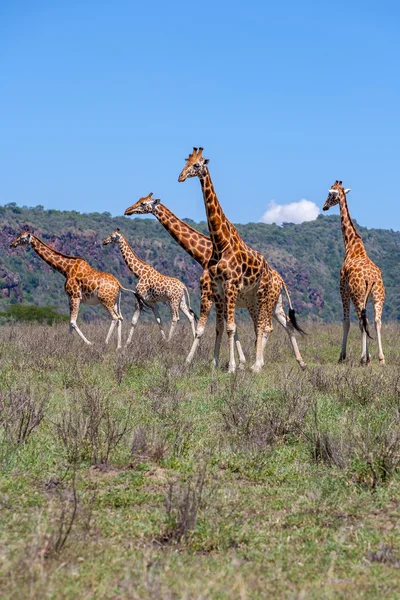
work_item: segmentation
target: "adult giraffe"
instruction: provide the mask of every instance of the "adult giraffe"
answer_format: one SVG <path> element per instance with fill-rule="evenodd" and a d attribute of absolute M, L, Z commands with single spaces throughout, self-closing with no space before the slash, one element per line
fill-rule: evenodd
<path fill-rule="evenodd" d="M 169 209 L 150 193 L 148 196 L 140 198 L 137 202 L 125 210 L 125 215 L 142 214 L 153 214 L 180 246 L 204 269 L 200 279 L 201 298 L 200 311 L 200 317 L 197 325 L 196 336 L 186 361 L 189 365 L 192 362 L 200 340 L 203 334 L 214 299 L 210 275 L 207 267 L 212 254 L 212 242 L 209 237 L 201 233 L 180 219 Z M 303 370 L 306 366 L 299 351 L 292 321 L 295 323 L 295 327 L 299 330 L 287 288 L 283 279 L 276 270 L 271 268 L 274 287 L 281 292 L 282 286 L 289 301 L 289 318 L 286 317 L 283 307 L 282 297 L 280 292 L 274 310 L 274 317 L 283 326 L 289 337 L 296 359 Z M 236 330 L 235 335 L 235 342 L 239 357 L 239 364 L 243 366 L 246 360 Z M 246 297 L 239 292 L 237 306 L 246 308 Z M 256 316 L 250 305 L 250 312 L 256 328 Z M 214 362 L 218 363 L 218 357 L 214 357 Z"/>
<path fill-rule="evenodd" d="M 234 372 L 236 368 L 234 352 L 234 338 L 236 330 L 235 309 L 239 296 L 245 299 L 245 303 L 252 316 L 256 331 L 256 360 L 252 367 L 253 372 L 259 372 L 264 364 L 263 354 L 266 341 L 272 329 L 272 314 L 280 296 L 281 286 L 276 285 L 273 276 L 273 271 L 263 256 L 245 244 L 234 226 L 226 217 L 215 193 L 208 167 L 209 160 L 202 156 L 203 148 L 195 148 L 186 160 L 186 164 L 177 181 L 182 182 L 191 177 L 198 177 L 201 183 L 212 247 L 212 252 L 207 266 L 210 277 L 216 307 L 217 321 L 217 329 L 214 354 L 217 363 L 225 318 L 229 344 L 229 372 Z M 294 311 L 292 311 L 293 319 L 295 325 Z"/>
<path fill-rule="evenodd" d="M 70 335 L 75 330 L 86 344 L 91 345 L 91 343 L 80 330 L 76 322 L 81 302 L 91 305 L 102 304 L 109 313 L 112 320 L 106 339 L 107 344 L 117 323 L 118 343 L 118 348 L 121 348 L 121 327 L 123 318 L 120 309 L 120 297 L 121 291 L 127 291 L 134 294 L 140 306 L 144 307 L 146 304 L 137 292 L 123 287 L 115 276 L 106 272 L 99 271 L 90 266 L 85 260 L 79 257 L 65 255 L 53 249 L 33 234 L 26 230 L 18 236 L 11 242 L 10 247 L 15 248 L 22 245 L 30 245 L 37 254 L 48 264 L 66 278 L 65 291 L 69 299 L 70 315 Z"/>
<path fill-rule="evenodd" d="M 382 348 L 381 335 L 381 318 L 385 295 L 385 290 L 380 269 L 372 262 L 368 256 L 360 234 L 356 230 L 349 213 L 346 196 L 350 189 L 344 189 L 341 181 L 336 180 L 329 192 L 323 208 L 324 212 L 339 203 L 340 207 L 341 224 L 345 249 L 346 253 L 340 274 L 340 291 L 343 308 L 343 339 L 339 362 L 343 361 L 346 357 L 347 338 L 350 326 L 350 299 L 354 304 L 357 314 L 362 337 L 362 347 L 361 364 L 365 365 L 371 360 L 368 349 L 367 336 L 370 338 L 366 313 L 366 304 L 371 293 L 374 306 L 375 321 L 378 343 L 379 361 L 382 366 L 386 363 Z"/>

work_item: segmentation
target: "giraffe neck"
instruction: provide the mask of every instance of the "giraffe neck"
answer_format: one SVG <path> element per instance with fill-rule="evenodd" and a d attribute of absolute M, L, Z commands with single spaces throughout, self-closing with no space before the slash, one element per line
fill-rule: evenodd
<path fill-rule="evenodd" d="M 218 253 L 222 253 L 235 236 L 236 230 L 226 217 L 216 195 L 208 168 L 205 166 L 204 174 L 199 177 L 202 189 L 211 241 L 212 241 L 213 247 Z"/>
<path fill-rule="evenodd" d="M 71 257 L 58 252 L 46 244 L 41 240 L 35 236 L 32 236 L 31 245 L 34 250 L 46 263 L 66 277 L 78 258 L 76 257 Z"/>
<path fill-rule="evenodd" d="M 127 265 L 137 278 L 141 277 L 152 268 L 139 258 L 132 249 L 125 238 L 121 235 L 119 246 L 123 257 Z"/>
<path fill-rule="evenodd" d="M 356 230 L 351 218 L 348 208 L 345 194 L 342 194 L 340 200 L 340 211 L 342 231 L 345 248 L 347 254 L 351 253 L 356 250 L 358 255 L 360 254 L 360 250 L 365 250 L 360 234 Z"/>
<path fill-rule="evenodd" d="M 208 237 L 191 227 L 183 221 L 177 218 L 168 208 L 159 203 L 155 208 L 153 213 L 159 221 L 181 247 L 195 260 L 204 268 L 208 264 L 212 251 L 212 242 Z"/>

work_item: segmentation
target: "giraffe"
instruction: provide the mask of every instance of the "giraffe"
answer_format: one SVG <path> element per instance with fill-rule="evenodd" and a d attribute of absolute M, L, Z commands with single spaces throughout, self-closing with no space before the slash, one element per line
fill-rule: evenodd
<path fill-rule="evenodd" d="M 183 249 L 195 260 L 199 263 L 203 270 L 200 280 L 201 296 L 201 302 L 200 315 L 196 331 L 196 336 L 189 354 L 186 360 L 187 365 L 191 363 L 204 331 L 212 305 L 214 301 L 210 275 L 207 268 L 212 252 L 212 242 L 210 238 L 196 230 L 180 219 L 162 203 L 150 193 L 145 197 L 140 198 L 137 202 L 125 210 L 125 215 L 142 214 L 153 214 Z M 295 315 L 288 291 L 284 281 L 277 271 L 271 269 L 274 287 L 279 288 L 279 296 L 274 308 L 274 317 L 288 334 L 296 359 L 303 370 L 306 366 L 299 351 L 292 321 L 295 321 Z M 246 361 L 236 330 L 235 335 L 235 340 L 241 368 Z M 285 315 L 281 293 L 282 287 L 287 295 L 289 305 L 289 319 Z M 237 306 L 247 308 L 246 297 L 239 291 Z M 256 328 L 256 316 L 250 304 L 250 313 Z"/>
<path fill-rule="evenodd" d="M 385 290 L 380 269 L 370 260 L 365 249 L 361 236 L 356 230 L 349 213 L 346 197 L 351 189 L 344 189 L 341 181 L 336 180 L 329 191 L 327 199 L 323 207 L 324 211 L 339 203 L 343 238 L 345 249 L 345 256 L 340 275 L 340 291 L 343 308 L 343 334 L 342 347 L 339 359 L 341 363 L 346 357 L 347 338 L 350 326 L 350 299 L 353 303 L 359 320 L 362 339 L 362 347 L 361 364 L 364 365 L 370 362 L 367 337 L 371 338 L 368 327 L 368 322 L 366 314 L 366 306 L 370 293 L 374 304 L 375 322 L 378 344 L 379 361 L 382 366 L 386 363 L 382 348 L 381 333 L 381 318 L 385 296 Z"/>
<path fill-rule="evenodd" d="M 90 305 L 102 304 L 109 313 L 112 320 L 106 339 L 107 345 L 115 327 L 117 324 L 118 349 L 121 349 L 121 327 L 123 318 L 120 309 L 120 299 L 121 291 L 127 291 L 134 294 L 139 305 L 145 307 L 145 303 L 139 294 L 135 291 L 124 288 L 114 276 L 106 272 L 99 271 L 90 266 L 85 260 L 79 257 L 65 255 L 53 249 L 28 230 L 27 229 L 11 242 L 10 247 L 13 248 L 24 245 L 30 245 L 40 258 L 66 278 L 65 290 L 69 299 L 70 317 L 70 335 L 75 330 L 86 344 L 91 345 L 90 341 L 86 338 L 76 323 L 81 302 Z"/>
<path fill-rule="evenodd" d="M 216 336 L 214 352 L 214 363 L 218 363 L 221 340 L 225 319 L 229 343 L 229 372 L 234 372 L 236 368 L 234 349 L 234 337 L 236 332 L 235 309 L 239 296 L 243 298 L 252 317 L 256 332 L 256 360 L 252 367 L 253 372 L 259 372 L 264 364 L 263 354 L 266 342 L 272 329 L 272 316 L 280 296 L 281 286 L 273 277 L 273 271 L 263 256 L 245 244 L 234 226 L 226 217 L 216 196 L 207 164 L 210 161 L 202 156 L 203 148 L 195 148 L 186 160 L 186 164 L 178 178 L 179 183 L 190 177 L 198 177 L 201 183 L 212 247 L 212 251 L 207 267 L 209 272 L 217 312 Z M 295 319 L 293 310 L 291 308 L 292 324 L 299 329 Z M 296 358 L 301 366 L 304 362 L 299 354 Z"/>
<path fill-rule="evenodd" d="M 190 300 L 188 291 L 185 285 L 176 278 L 171 277 L 161 274 L 154 268 L 139 258 L 132 249 L 118 228 L 104 240 L 103 244 L 106 245 L 112 243 L 118 244 L 122 255 L 128 267 L 138 279 L 136 288 L 139 294 L 151 308 L 161 331 L 162 338 L 166 339 L 157 305 L 157 303 L 166 301 L 169 304 L 172 320 L 167 342 L 171 340 L 173 334 L 179 319 L 179 309 L 183 312 L 188 319 L 191 325 L 193 335 L 195 338 L 195 315 L 190 306 Z M 133 317 L 131 328 L 127 342 L 127 346 L 131 341 L 134 330 L 139 318 L 141 306 L 137 306 L 136 310 Z"/>

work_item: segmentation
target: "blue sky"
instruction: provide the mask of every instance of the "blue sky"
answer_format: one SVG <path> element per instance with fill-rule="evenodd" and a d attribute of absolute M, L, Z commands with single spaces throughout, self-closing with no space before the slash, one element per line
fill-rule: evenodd
<path fill-rule="evenodd" d="M 73 2 L 16 2 L 0 4 L 0 203 L 14 202 L 31 206 L 122 214 L 127 206 L 152 191 L 179 216 L 203 221 L 205 214 L 199 182 L 194 179 L 178 184 L 177 177 L 192 146 L 203 145 L 218 196 L 228 217 L 235 222 L 259 221 L 271 201 L 280 206 L 307 200 L 322 207 L 331 183 L 340 178 L 352 191 L 348 199 L 353 217 L 363 226 L 400 229 L 397 175 L 400 145 L 400 47 L 398 31 L 400 8 L 396 2 L 268 2 L 264 1 L 140 2 Z"/>

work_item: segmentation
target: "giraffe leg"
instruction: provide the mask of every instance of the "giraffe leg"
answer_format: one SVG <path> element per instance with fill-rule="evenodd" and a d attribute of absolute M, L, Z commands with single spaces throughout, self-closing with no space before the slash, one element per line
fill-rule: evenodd
<path fill-rule="evenodd" d="M 282 295 L 280 294 L 276 305 L 274 309 L 274 316 L 277 321 L 282 325 L 288 335 L 291 344 L 297 361 L 302 370 L 306 369 L 306 364 L 303 359 L 301 355 L 298 347 L 296 338 L 294 332 L 294 328 L 291 322 L 287 320 L 286 315 L 283 308 Z M 266 338 L 264 338 L 266 342 Z"/>
<path fill-rule="evenodd" d="M 362 351 L 360 363 L 363 366 L 367 365 L 370 361 L 370 357 L 368 347 L 367 333 L 363 325 L 363 321 L 361 313 L 363 306 L 362 304 L 357 304 L 356 307 L 357 313 L 359 320 L 359 325 L 361 333 L 362 347 Z"/>
<path fill-rule="evenodd" d="M 385 357 L 383 352 L 381 336 L 381 318 L 383 306 L 381 301 L 373 294 L 374 307 L 375 317 L 375 327 L 377 336 L 378 346 L 378 350 L 379 362 L 381 366 L 385 366 Z"/>
<path fill-rule="evenodd" d="M 91 342 L 86 338 L 77 325 L 76 320 L 77 320 L 80 304 L 80 298 L 74 297 L 69 297 L 70 311 L 70 335 L 75 330 L 78 334 L 83 340 L 86 344 L 91 345 Z"/>
<path fill-rule="evenodd" d="M 204 333 L 204 331 L 213 302 L 213 296 L 210 282 L 208 280 L 202 281 L 203 277 L 206 272 L 204 272 L 200 280 L 201 290 L 200 316 L 198 321 L 194 340 L 190 351 L 186 359 L 187 364 L 191 363 L 197 350 L 200 340 Z"/>
<path fill-rule="evenodd" d="M 228 336 L 229 354 L 229 362 L 228 373 L 234 373 L 236 369 L 235 354 L 235 335 L 236 331 L 235 316 L 235 310 L 238 292 L 239 292 L 239 286 L 237 281 L 228 281 L 225 286 L 225 295 L 226 317 L 226 328 Z"/>
<path fill-rule="evenodd" d="M 214 350 L 214 354 L 213 365 L 218 368 L 219 362 L 219 358 L 221 342 L 224 328 L 224 309 L 222 297 L 218 296 L 219 297 L 214 296 L 216 311 L 216 334 Z"/>
<path fill-rule="evenodd" d="M 157 323 L 158 323 L 160 330 L 163 341 L 164 340 L 166 339 L 165 333 L 163 329 L 162 323 L 158 308 L 156 304 L 155 304 L 151 307 Z"/>
<path fill-rule="evenodd" d="M 112 307 L 113 306 L 104 305 L 106 309 L 107 309 L 111 316 L 112 320 L 108 333 L 106 337 L 105 343 L 108 344 L 115 327 L 117 324 L 117 335 L 118 333 L 117 349 L 121 349 L 121 336 L 122 316 L 119 311 L 118 305 L 116 304 Z"/>
<path fill-rule="evenodd" d="M 193 315 L 189 310 L 186 302 L 185 295 L 184 293 L 181 299 L 179 308 L 188 319 L 191 325 L 193 336 L 194 339 L 196 335 L 195 319 Z"/>
<path fill-rule="evenodd" d="M 339 359 L 339 363 L 344 361 L 346 357 L 346 352 L 348 335 L 350 327 L 350 296 L 348 290 L 347 285 L 341 283 L 340 290 L 342 302 L 343 312 L 343 330 L 342 347 Z"/>
<path fill-rule="evenodd" d="M 244 370 L 244 366 L 246 362 L 246 359 L 242 349 L 237 330 L 236 328 L 234 336 L 234 340 L 239 359 L 239 368 Z"/>
<path fill-rule="evenodd" d="M 268 338 L 273 329 L 272 322 L 272 310 L 263 302 L 258 311 L 257 339 L 256 342 L 256 360 L 250 369 L 255 373 L 259 373 L 264 365 L 264 349 Z"/>
<path fill-rule="evenodd" d="M 131 327 L 128 338 L 126 344 L 127 347 L 131 342 L 133 335 L 135 327 L 139 319 L 140 315 L 140 307 L 138 303 L 136 301 L 136 306 L 134 314 L 132 318 Z"/>

